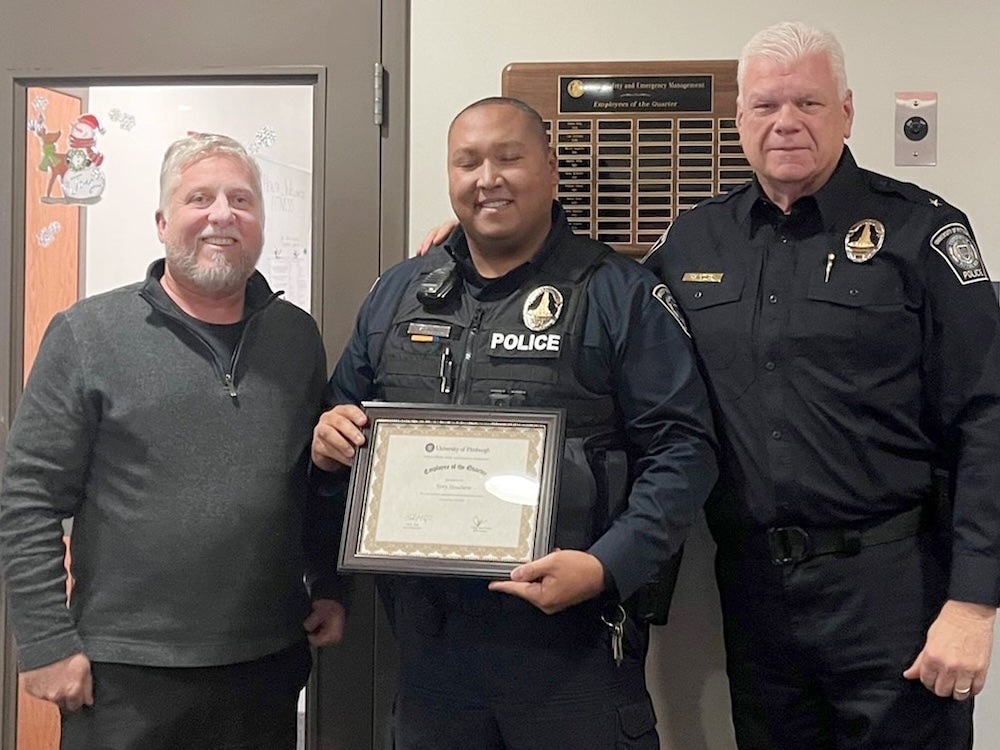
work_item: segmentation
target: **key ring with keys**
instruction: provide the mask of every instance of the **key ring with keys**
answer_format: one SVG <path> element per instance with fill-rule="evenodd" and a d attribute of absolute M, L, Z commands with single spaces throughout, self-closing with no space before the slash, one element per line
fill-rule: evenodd
<path fill-rule="evenodd" d="M 611 641 L 612 655 L 615 663 L 619 668 L 624 658 L 623 642 L 624 626 L 627 616 L 625 611 L 621 604 L 616 604 L 611 614 L 611 620 L 602 611 L 601 618 L 602 622 L 611 630 Z"/>

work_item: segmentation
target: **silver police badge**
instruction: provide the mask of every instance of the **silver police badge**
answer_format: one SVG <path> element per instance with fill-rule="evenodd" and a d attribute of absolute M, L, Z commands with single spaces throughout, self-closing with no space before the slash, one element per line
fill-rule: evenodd
<path fill-rule="evenodd" d="M 848 259 L 856 263 L 868 262 L 882 247 L 885 236 L 885 227 L 878 219 L 864 219 L 855 223 L 847 232 L 845 238 L 845 249 Z"/>
<path fill-rule="evenodd" d="M 930 243 L 933 249 L 946 260 L 958 279 L 964 285 L 989 279 L 983 264 L 977 247 L 968 229 L 960 223 L 950 223 L 939 229 L 931 238 Z"/>
<path fill-rule="evenodd" d="M 522 309 L 522 318 L 525 325 L 529 330 L 536 332 L 544 331 L 556 323 L 561 313 L 563 306 L 563 296 L 559 290 L 552 286 L 546 285 L 537 288 L 528 293 Z"/>

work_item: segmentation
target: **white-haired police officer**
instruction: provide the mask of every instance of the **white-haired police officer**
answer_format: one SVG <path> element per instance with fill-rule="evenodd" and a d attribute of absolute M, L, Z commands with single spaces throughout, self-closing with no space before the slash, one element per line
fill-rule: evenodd
<path fill-rule="evenodd" d="M 748 42 L 740 62 L 737 128 L 756 177 L 750 184 L 704 203 L 679 218 L 646 262 L 670 286 L 687 317 L 713 398 L 721 445 L 721 479 L 705 509 L 715 538 L 735 728 L 740 750 L 955 749 L 971 747 L 971 700 L 985 683 L 1000 588 L 1000 315 L 966 215 L 924 190 L 859 168 L 843 142 L 852 129 L 853 107 L 840 46 L 832 36 L 795 22 L 767 28 Z"/>

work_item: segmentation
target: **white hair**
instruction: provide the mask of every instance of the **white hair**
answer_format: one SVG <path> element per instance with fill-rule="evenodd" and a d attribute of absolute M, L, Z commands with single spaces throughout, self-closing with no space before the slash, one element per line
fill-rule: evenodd
<path fill-rule="evenodd" d="M 744 46 L 738 64 L 737 73 L 738 97 L 742 95 L 743 80 L 748 62 L 752 59 L 762 57 L 787 66 L 792 64 L 809 55 L 818 53 L 824 55 L 828 61 L 837 88 L 838 98 L 843 99 L 847 94 L 848 89 L 844 55 L 841 45 L 832 33 L 812 27 L 797 21 L 779 23 L 766 28 L 754 35 Z"/>

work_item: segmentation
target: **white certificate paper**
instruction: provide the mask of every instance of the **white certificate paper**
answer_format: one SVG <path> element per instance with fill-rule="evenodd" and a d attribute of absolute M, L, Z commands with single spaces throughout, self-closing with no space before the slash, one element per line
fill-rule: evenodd
<path fill-rule="evenodd" d="M 540 437 L 538 430 L 512 425 L 500 430 L 494 426 L 451 424 L 426 425 L 382 422 L 374 435 L 373 460 L 361 553 L 434 555 L 439 557 L 471 555 L 485 559 L 530 561 L 534 507 L 502 500 L 487 490 L 487 480 L 505 476 L 519 476 L 537 482 L 541 470 Z"/>
<path fill-rule="evenodd" d="M 366 445 L 354 462 L 364 464 L 363 471 L 352 477 L 351 505 L 341 558 L 341 567 L 365 569 L 365 560 L 378 561 L 371 569 L 392 572 L 425 572 L 426 562 L 432 573 L 468 575 L 489 573 L 491 562 L 513 567 L 548 552 L 539 548 L 539 530 L 550 536 L 555 466 L 552 457 L 561 454 L 561 413 L 557 431 L 549 419 L 531 421 L 531 416 L 505 420 L 504 412 L 474 412 L 476 418 L 468 418 L 468 408 L 462 418 L 449 418 L 452 412 L 429 406 L 434 416 L 384 416 L 372 420 Z M 442 569 L 435 561 L 453 563 Z"/>

